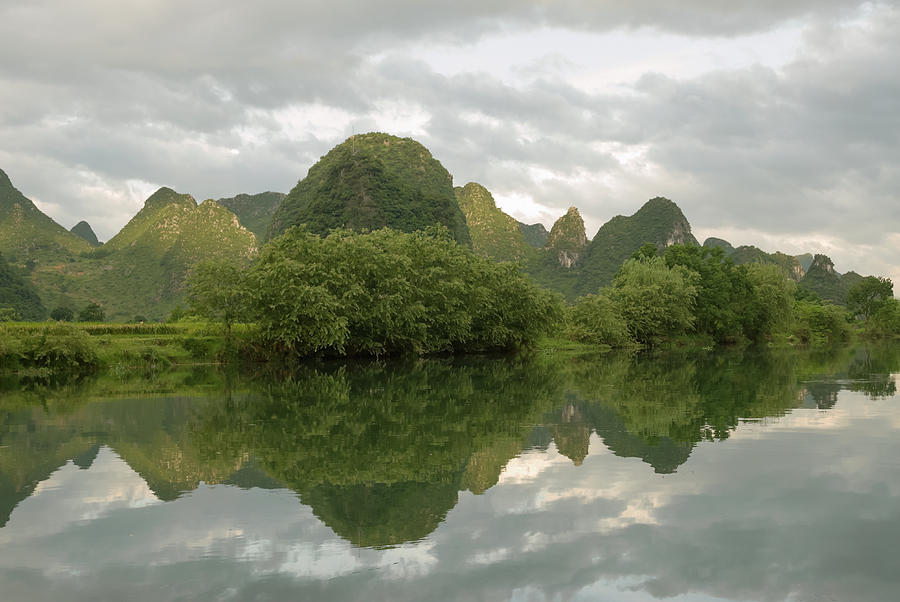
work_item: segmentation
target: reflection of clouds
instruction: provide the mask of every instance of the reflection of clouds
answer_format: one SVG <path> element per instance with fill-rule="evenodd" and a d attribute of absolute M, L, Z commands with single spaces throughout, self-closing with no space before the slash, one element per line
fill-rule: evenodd
<path fill-rule="evenodd" d="M 355 548 L 323 525 L 293 492 L 203 485 L 191 494 L 165 504 L 153 502 L 142 480 L 110 450 L 104 448 L 88 471 L 65 466 L 20 505 L 0 534 L 0 589 L 8 599 L 107 599 L 117 586 L 132 600 L 186 599 L 471 600 L 646 600 L 661 596 L 679 600 L 890 599 L 900 585 L 894 550 L 900 538 L 900 440 L 897 436 L 897 399 L 873 403 L 860 394 L 841 390 L 837 407 L 827 411 L 800 409 L 778 419 L 739 424 L 730 440 L 700 443 L 676 474 L 659 475 L 638 458 L 623 458 L 601 450 L 601 439 L 592 434 L 589 456 L 577 467 L 550 445 L 546 452 L 529 450 L 508 463 L 496 486 L 477 496 L 464 491 L 442 525 L 425 539 L 384 550 Z M 132 583 L 161 585 L 134 590 Z M 84 521 L 85 507 L 94 509 Z"/>
<path fill-rule="evenodd" d="M 117 454 L 107 447 L 102 447 L 88 470 L 82 470 L 71 461 L 56 471 L 47 479 L 37 484 L 32 495 L 12 513 L 9 523 L 5 529 L 0 530 L 0 545 L 16 536 L 17 532 L 24 530 L 31 536 L 46 536 L 63 531 L 74 523 L 97 519 L 119 509 L 138 508 L 160 503 L 145 481 L 126 464 Z"/>

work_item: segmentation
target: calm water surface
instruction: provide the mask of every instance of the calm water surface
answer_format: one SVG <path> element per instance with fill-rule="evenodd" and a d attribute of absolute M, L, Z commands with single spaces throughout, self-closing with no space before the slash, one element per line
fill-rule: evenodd
<path fill-rule="evenodd" d="M 24 600 L 554 600 L 897 600 L 900 592 L 900 402 L 896 389 L 900 345 L 820 351 L 768 351 L 584 357 L 478 358 L 378 364 L 325 364 L 263 374 L 237 376 L 213 370 L 101 377 L 78 383 L 0 382 L 0 600 Z"/>

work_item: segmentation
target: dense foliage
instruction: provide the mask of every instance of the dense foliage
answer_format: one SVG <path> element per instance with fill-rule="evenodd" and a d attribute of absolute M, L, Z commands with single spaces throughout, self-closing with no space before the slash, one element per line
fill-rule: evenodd
<path fill-rule="evenodd" d="M 9 319 L 32 320 L 43 320 L 47 315 L 47 310 L 32 283 L 28 280 L 27 276 L 9 264 L 0 252 L 0 309 L 10 310 L 4 313 Z"/>
<path fill-rule="evenodd" d="M 282 351 L 299 354 L 382 354 L 513 349 L 531 344 L 560 320 L 563 306 L 558 296 L 536 286 L 512 265 L 497 264 L 480 257 L 453 241 L 446 229 L 434 226 L 423 232 L 403 233 L 385 229 L 365 234 L 338 229 L 324 238 L 295 228 L 269 243 L 242 280 L 246 319 L 255 323 L 263 342 Z M 217 280 L 197 278 L 190 294 L 193 299 L 204 299 Z M 210 309 L 216 304 L 207 304 L 206 317 L 218 318 Z"/>
<path fill-rule="evenodd" d="M 847 308 L 852 314 L 860 316 L 864 319 L 866 329 L 868 330 L 870 318 L 877 313 L 884 304 L 893 297 L 893 282 L 888 278 L 881 278 L 873 276 L 867 276 L 849 288 L 847 295 Z"/>
<path fill-rule="evenodd" d="M 490 192 L 479 184 L 471 182 L 462 187 L 455 188 L 455 193 L 461 210 L 464 214 L 471 238 L 473 251 L 478 254 L 499 261 L 513 261 L 522 260 L 535 253 L 534 248 L 527 242 L 518 222 L 498 208 Z"/>
<path fill-rule="evenodd" d="M 451 176 L 424 146 L 409 138 L 400 138 L 380 132 L 353 136 L 334 148 L 308 171 L 308 175 L 292 189 L 274 215 L 269 235 L 276 236 L 290 227 L 303 225 L 312 233 L 323 235 L 336 228 L 347 228 L 360 231 L 387 227 L 406 232 L 420 230 L 435 224 L 445 225 L 455 240 L 466 245 L 470 244 L 470 234 L 454 193 Z"/>

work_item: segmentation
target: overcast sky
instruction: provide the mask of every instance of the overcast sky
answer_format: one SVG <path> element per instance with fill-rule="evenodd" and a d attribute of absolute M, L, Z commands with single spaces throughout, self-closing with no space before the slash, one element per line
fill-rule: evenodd
<path fill-rule="evenodd" d="M 418 139 L 451 171 L 458 186 L 474 180 L 491 189 L 501 208 L 520 220 L 550 224 L 572 204 L 582 211 L 590 236 L 613 215 L 634 213 L 649 197 L 666 196 L 680 205 L 701 241 L 709 235 L 789 253 L 826 252 L 839 270 L 900 276 L 900 3 L 845 0 L 758 0 L 754 2 L 615 0 L 298 1 L 162 0 L 0 0 L 0 166 L 24 194 L 65 227 L 87 218 L 102 241 L 111 237 L 162 184 L 201 199 L 268 190 L 289 191 L 319 157 L 351 134 L 375 130 Z"/>

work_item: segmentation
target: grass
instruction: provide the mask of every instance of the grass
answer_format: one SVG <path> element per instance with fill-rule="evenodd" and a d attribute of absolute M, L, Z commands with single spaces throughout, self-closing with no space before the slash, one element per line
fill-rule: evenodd
<path fill-rule="evenodd" d="M 115 323 L 72 323 L 64 325 L 69 329 L 88 335 L 87 343 L 95 353 L 100 369 L 126 370 L 132 368 L 149 369 L 166 368 L 173 365 L 185 365 L 218 363 L 228 347 L 222 325 L 194 322 L 166 324 L 149 323 L 143 324 Z M 0 372 L 24 372 L 54 368 L 35 364 L 33 348 L 52 335 L 60 326 L 52 322 L 15 322 L 0 324 Z M 239 336 L 252 328 L 247 325 L 236 325 L 232 332 Z"/>

